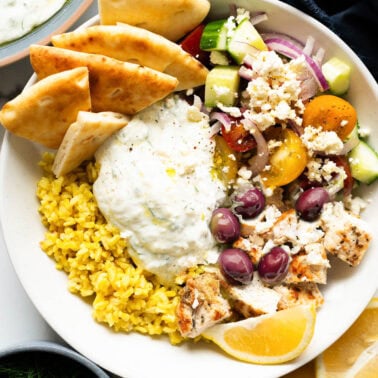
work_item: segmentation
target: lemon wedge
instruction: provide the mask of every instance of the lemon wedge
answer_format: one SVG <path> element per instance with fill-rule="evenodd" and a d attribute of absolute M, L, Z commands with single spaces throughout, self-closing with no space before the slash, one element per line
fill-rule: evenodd
<path fill-rule="evenodd" d="M 378 377 L 378 297 L 374 297 L 370 302 L 366 308 L 352 326 L 334 343 L 316 359 L 316 378 L 374 378 Z"/>
<path fill-rule="evenodd" d="M 316 311 L 314 306 L 310 305 L 300 305 L 295 307 L 284 310 L 271 314 L 264 315 L 230 323 L 216 325 L 210 328 L 203 333 L 204 337 L 212 341 L 228 354 L 240 360 L 252 363 L 261 364 L 276 364 L 285 362 L 293 359 L 297 357 L 303 352 L 310 342 L 313 336 L 316 318 Z"/>

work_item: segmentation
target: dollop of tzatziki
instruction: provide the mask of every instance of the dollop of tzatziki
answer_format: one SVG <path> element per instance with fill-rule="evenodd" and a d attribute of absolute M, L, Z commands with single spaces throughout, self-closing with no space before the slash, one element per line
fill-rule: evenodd
<path fill-rule="evenodd" d="M 0 0 L 0 44 L 2 44 L 14 40 L 23 36 L 29 32 L 35 27 L 43 23 L 53 16 L 56 12 L 62 8 L 66 0 Z"/>
<path fill-rule="evenodd" d="M 177 274 L 189 267 L 204 263 L 216 262 L 218 255 L 216 243 L 209 229 L 209 224 L 213 210 L 225 200 L 226 188 L 214 172 L 213 156 L 215 147 L 207 115 L 177 96 L 172 96 L 165 100 L 157 103 L 133 117 L 129 124 L 107 140 L 96 153 L 96 159 L 100 164 L 99 176 L 94 184 L 94 193 L 100 209 L 108 221 L 119 228 L 122 236 L 128 239 L 130 254 L 136 263 L 144 269 L 157 275 L 163 283 L 172 282 Z"/>

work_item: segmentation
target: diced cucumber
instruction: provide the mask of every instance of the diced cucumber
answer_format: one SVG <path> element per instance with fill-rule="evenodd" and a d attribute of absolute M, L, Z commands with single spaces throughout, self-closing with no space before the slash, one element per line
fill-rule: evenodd
<path fill-rule="evenodd" d="M 237 98 L 240 80 L 239 71 L 239 66 L 216 66 L 207 75 L 205 86 L 205 98 L 204 102 L 206 107 L 215 107 L 219 103 L 225 106 L 233 106 Z"/>
<path fill-rule="evenodd" d="M 268 50 L 266 45 L 259 33 L 248 19 L 245 19 L 238 25 L 232 34 L 228 39 L 227 49 L 231 56 L 236 62 L 236 63 L 241 64 L 244 58 L 248 54 L 254 55 L 255 49 L 262 50 Z"/>
<path fill-rule="evenodd" d="M 223 51 L 216 51 L 214 50 L 210 52 L 210 61 L 214 66 L 221 65 L 225 66 L 230 64 L 229 58 L 227 53 Z"/>
<path fill-rule="evenodd" d="M 360 141 L 351 151 L 349 154 L 349 162 L 351 170 L 352 177 L 359 181 L 367 184 L 371 183 L 378 178 L 378 156 L 375 150 L 364 141 Z"/>
<path fill-rule="evenodd" d="M 202 50 L 209 51 L 215 50 L 220 51 L 225 51 L 227 47 L 228 19 L 221 19 L 223 20 L 218 20 L 210 22 L 206 25 L 203 31 L 200 42 L 200 47 Z"/>
<path fill-rule="evenodd" d="M 341 95 L 345 93 L 348 89 L 350 84 L 351 67 L 347 64 L 338 58 L 334 57 L 329 60 L 322 65 L 322 71 L 329 85 L 331 92 L 336 95 Z"/>

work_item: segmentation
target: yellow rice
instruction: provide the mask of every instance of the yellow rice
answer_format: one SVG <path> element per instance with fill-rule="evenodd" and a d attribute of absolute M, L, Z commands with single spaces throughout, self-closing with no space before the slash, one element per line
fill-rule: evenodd
<path fill-rule="evenodd" d="M 47 229 L 44 240 L 40 244 L 43 251 L 55 260 L 57 269 L 65 271 L 68 276 L 68 288 L 72 292 L 90 300 L 93 307 L 93 318 L 99 322 L 105 323 L 117 331 L 134 331 L 151 335 L 167 334 L 174 345 L 183 340 L 179 335 L 175 311 L 178 301 L 178 287 L 163 287 L 153 277 L 148 275 L 133 264 L 127 253 L 125 240 L 121 238 L 117 229 L 106 222 L 99 210 L 92 191 L 92 185 L 96 177 L 97 171 L 93 161 L 85 164 L 64 177 L 56 179 L 51 170 L 53 155 L 46 153 L 40 163 L 44 173 L 37 186 L 37 196 L 40 202 L 39 210 L 44 224 Z"/>

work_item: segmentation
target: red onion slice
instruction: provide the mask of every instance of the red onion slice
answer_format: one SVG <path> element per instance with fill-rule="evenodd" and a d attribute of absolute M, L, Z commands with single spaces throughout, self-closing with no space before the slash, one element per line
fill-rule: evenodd
<path fill-rule="evenodd" d="M 223 125 L 227 132 L 228 131 L 231 129 L 231 124 L 232 120 L 228 115 L 228 114 L 220 112 L 212 112 L 210 115 L 210 121 L 218 121 Z"/>
<path fill-rule="evenodd" d="M 287 122 L 291 129 L 299 136 L 303 135 L 304 131 L 304 130 L 303 126 L 299 124 L 293 120 L 289 119 Z"/>
<path fill-rule="evenodd" d="M 306 55 L 304 55 L 306 63 L 308 68 L 312 73 L 319 86 L 320 90 L 324 92 L 325 91 L 329 89 L 329 86 L 327 81 L 322 72 L 321 67 L 310 57 Z"/>
<path fill-rule="evenodd" d="M 243 65 L 250 69 L 253 69 L 254 59 L 254 57 L 248 54 L 244 57 L 243 61 Z"/>
<path fill-rule="evenodd" d="M 271 33 L 263 35 L 264 41 L 270 49 L 275 51 L 292 59 L 295 59 L 303 55 L 306 64 L 308 68 L 313 75 L 321 91 L 325 91 L 329 89 L 328 83 L 321 70 L 321 68 L 313 58 L 303 52 L 304 47 L 298 42 L 292 38 L 283 34 L 273 34 Z"/>
<path fill-rule="evenodd" d="M 253 78 L 253 73 L 251 69 L 243 65 L 239 67 L 239 76 L 244 79 L 248 81 L 251 81 Z"/>
<path fill-rule="evenodd" d="M 307 39 L 306 43 L 303 49 L 303 53 L 309 56 L 311 56 L 314 49 L 315 41 L 315 39 L 311 36 L 310 35 Z"/>
<path fill-rule="evenodd" d="M 222 125 L 220 121 L 216 121 L 212 126 L 211 124 L 210 133 L 209 137 L 211 138 L 215 135 L 217 134 L 221 131 L 221 127 Z"/>
<path fill-rule="evenodd" d="M 251 158 L 248 162 L 250 168 L 252 172 L 252 177 L 256 176 L 265 168 L 268 163 L 269 159 L 269 152 L 267 142 L 255 123 L 248 119 L 245 119 L 241 121 L 246 129 L 250 131 L 254 138 L 257 144 L 257 148 L 256 155 Z"/>
<path fill-rule="evenodd" d="M 317 62 L 319 66 L 321 65 L 324 59 L 325 54 L 325 50 L 323 48 L 319 48 L 315 55 L 313 59 Z"/>

